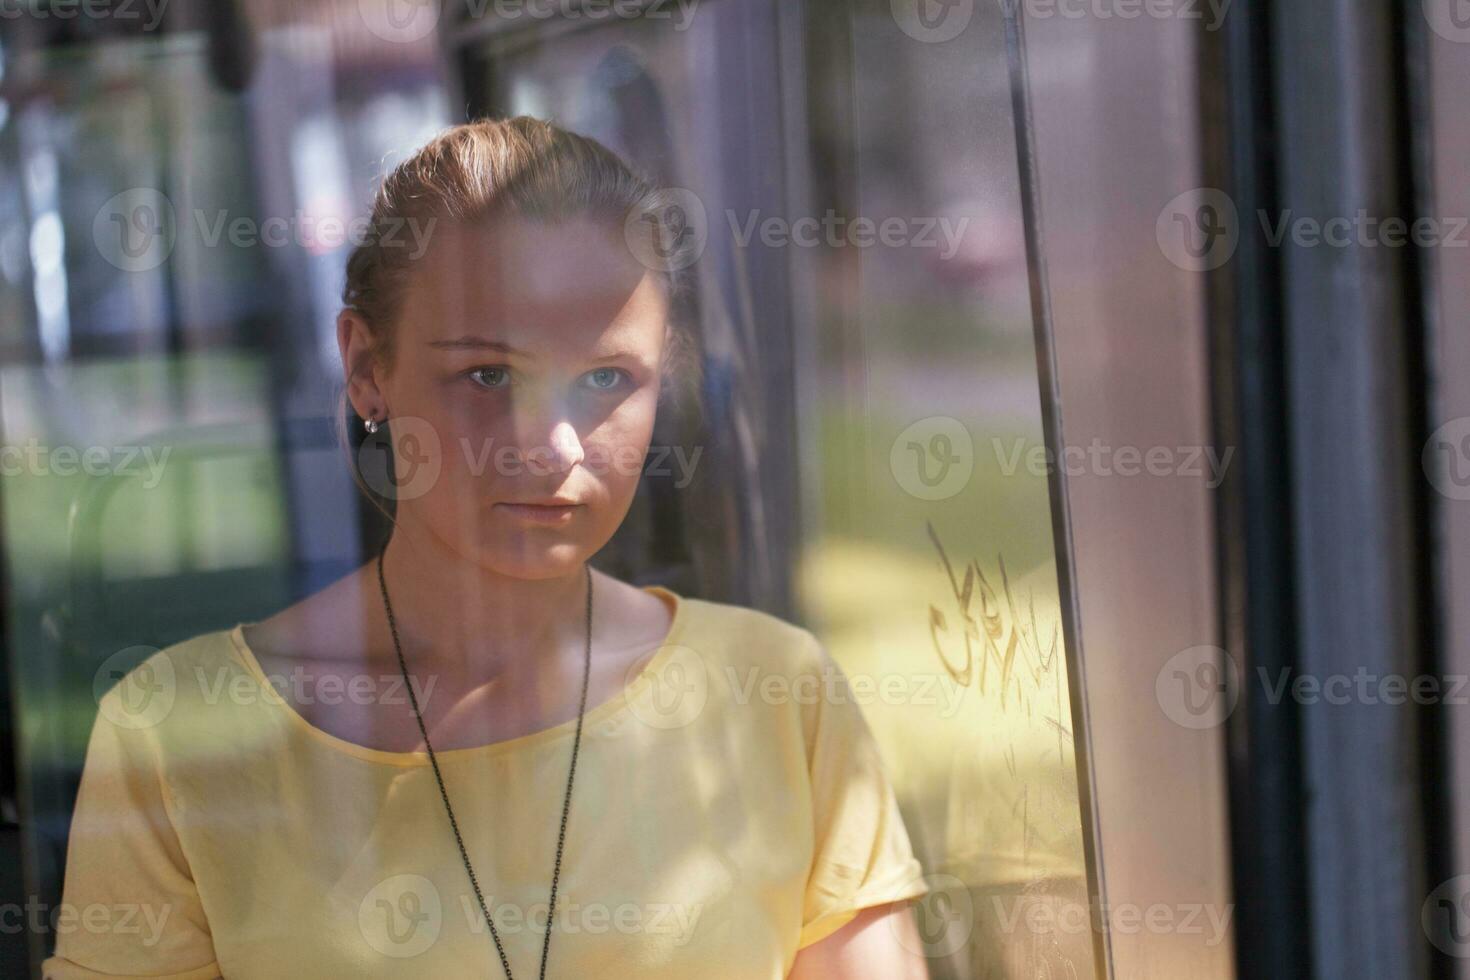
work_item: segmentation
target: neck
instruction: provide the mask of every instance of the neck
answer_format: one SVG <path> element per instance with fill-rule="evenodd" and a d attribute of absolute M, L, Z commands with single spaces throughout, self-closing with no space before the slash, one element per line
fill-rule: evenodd
<path fill-rule="evenodd" d="M 383 570 L 399 638 L 406 656 L 443 663 L 475 664 L 497 671 L 510 667 L 528 667 L 571 647 L 581 650 L 585 641 L 587 573 L 581 564 L 565 574 L 536 580 L 507 576 L 474 564 L 430 535 L 409 534 L 400 529 L 394 532 L 383 555 Z M 381 606 L 375 559 L 368 569 L 370 586 L 375 603 Z M 375 618 L 386 631 L 386 618 Z"/>

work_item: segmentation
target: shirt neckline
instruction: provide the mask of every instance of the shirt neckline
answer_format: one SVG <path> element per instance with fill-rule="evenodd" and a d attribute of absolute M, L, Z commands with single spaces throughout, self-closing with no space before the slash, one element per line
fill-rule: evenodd
<path fill-rule="evenodd" d="M 666 598 L 674 610 L 669 630 L 652 656 L 634 678 L 625 684 L 623 690 L 583 713 L 584 736 L 591 726 L 627 710 L 632 699 L 651 683 L 656 673 L 675 652 L 686 623 L 688 600 L 664 586 L 641 586 L 645 592 Z M 305 731 L 307 735 L 341 752 L 364 760 L 397 766 L 425 766 L 429 764 L 428 752 L 399 752 L 377 749 L 339 737 L 312 723 L 284 698 L 268 698 L 268 702 L 275 705 L 288 716 L 290 724 Z M 577 720 L 573 718 L 553 726 L 511 738 L 481 745 L 434 751 L 438 760 L 447 762 L 462 758 L 488 757 L 519 750 L 574 734 Z M 228 630 L 228 636 L 242 664 L 257 682 L 274 691 L 274 685 L 244 638 L 243 629 L 257 623 L 240 621 Z"/>

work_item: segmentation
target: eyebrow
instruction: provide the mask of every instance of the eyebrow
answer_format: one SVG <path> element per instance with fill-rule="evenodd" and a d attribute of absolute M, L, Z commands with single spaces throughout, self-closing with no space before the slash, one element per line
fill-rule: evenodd
<path fill-rule="evenodd" d="M 508 354 L 534 358 L 534 354 L 521 350 L 501 341 L 491 340 L 470 336 L 465 336 L 459 338 L 444 340 L 437 340 L 428 342 L 428 346 L 438 349 L 447 350 L 488 350 Z"/>
<path fill-rule="evenodd" d="M 435 349 L 450 351 L 488 351 L 535 360 L 537 355 L 529 351 L 522 350 L 502 341 L 488 339 L 472 336 L 465 336 L 453 339 L 429 341 L 427 345 Z M 592 359 L 592 363 L 602 363 L 626 358 L 637 360 L 637 355 L 630 351 L 620 349 L 609 354 Z"/>

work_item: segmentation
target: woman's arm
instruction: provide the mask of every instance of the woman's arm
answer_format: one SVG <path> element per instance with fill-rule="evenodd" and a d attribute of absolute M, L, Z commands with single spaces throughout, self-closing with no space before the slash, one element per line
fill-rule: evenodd
<path fill-rule="evenodd" d="M 833 934 L 799 951 L 787 980 L 928 980 L 929 974 L 910 901 L 903 901 L 861 910 L 855 918 Z"/>

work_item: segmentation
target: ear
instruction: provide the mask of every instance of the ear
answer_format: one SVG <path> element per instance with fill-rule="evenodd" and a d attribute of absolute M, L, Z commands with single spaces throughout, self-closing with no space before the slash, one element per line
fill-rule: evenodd
<path fill-rule="evenodd" d="M 375 418 L 381 420 L 388 415 L 385 394 L 379 386 L 379 363 L 373 354 L 372 333 L 365 319 L 355 310 L 345 308 L 339 313 L 336 324 L 339 352 L 343 366 L 346 394 L 358 415 L 364 419 Z"/>

